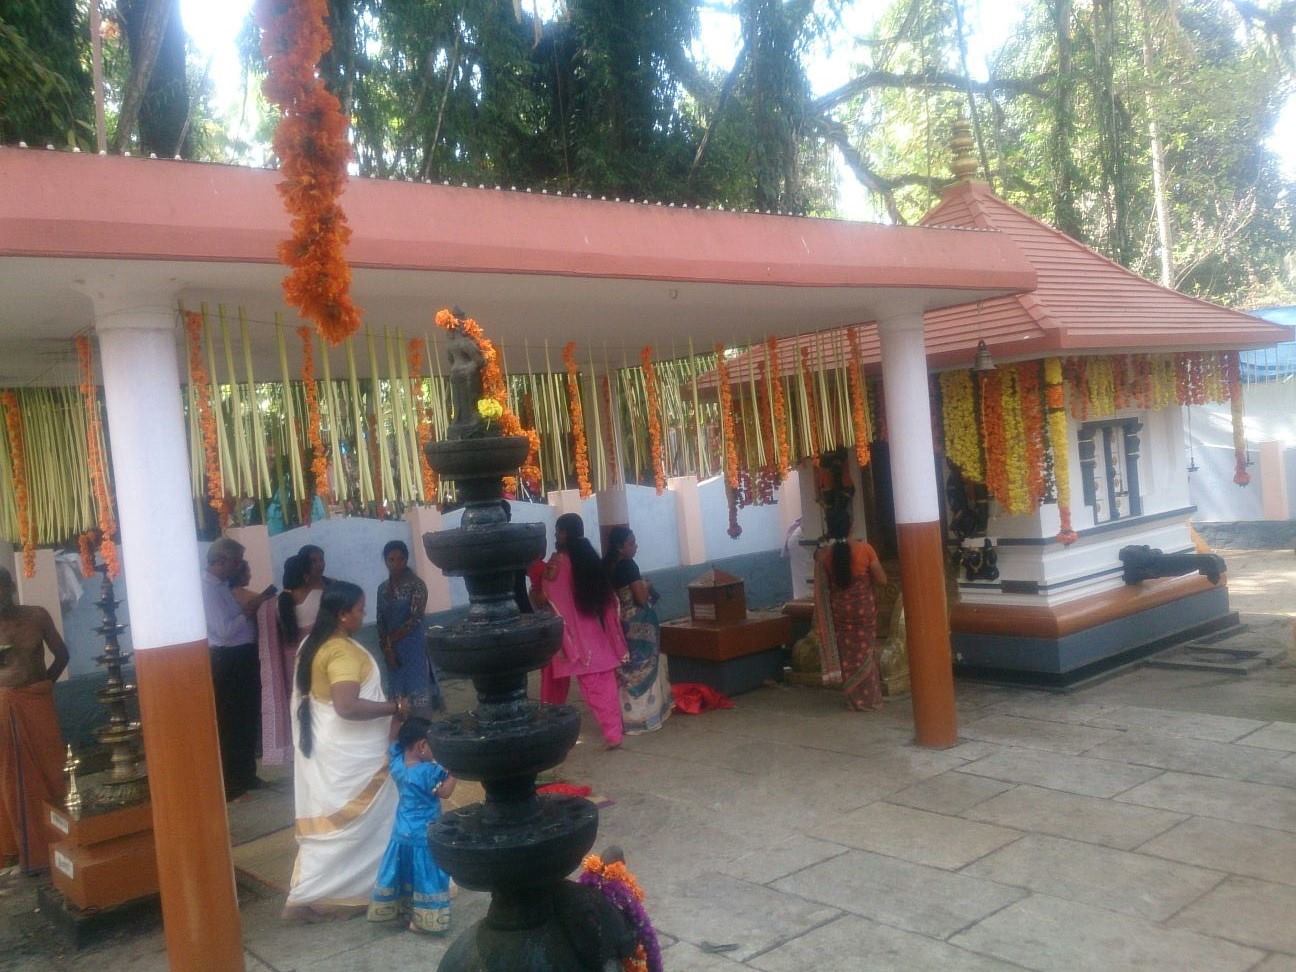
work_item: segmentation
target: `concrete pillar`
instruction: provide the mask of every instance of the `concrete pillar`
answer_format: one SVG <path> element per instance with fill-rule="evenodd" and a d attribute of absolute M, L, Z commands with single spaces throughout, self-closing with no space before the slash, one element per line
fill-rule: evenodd
<path fill-rule="evenodd" d="M 411 550 L 411 565 L 419 578 L 423 580 L 428 589 L 427 614 L 450 610 L 451 600 L 449 580 L 443 572 L 431 562 L 427 555 L 423 541 L 424 534 L 442 530 L 442 515 L 437 507 L 412 505 L 406 508 L 405 520 L 409 523 L 412 535 Z"/>
<path fill-rule="evenodd" d="M 181 404 L 175 302 L 169 292 L 135 293 L 91 285 L 105 386 L 107 422 L 121 531 L 123 563 L 129 574 L 128 599 L 145 750 L 148 763 L 164 927 L 170 966 L 177 969 L 243 970 L 244 960 L 221 768 L 188 467 L 189 459 Z"/>
<path fill-rule="evenodd" d="M 623 485 L 615 485 L 596 492 L 596 499 L 598 518 L 598 530 L 601 550 L 607 550 L 607 538 L 613 528 L 619 526 L 629 526 L 628 504 L 626 490 Z"/>
<path fill-rule="evenodd" d="M 798 518 L 802 518 L 802 495 L 800 478 L 796 470 L 790 470 L 787 476 L 779 487 L 777 501 L 779 516 L 780 530 L 785 535 Z"/>
<path fill-rule="evenodd" d="M 230 527 L 225 531 L 228 536 L 244 546 L 245 550 L 244 556 L 250 568 L 250 580 L 247 588 L 253 591 L 260 591 L 270 584 L 279 585 L 282 578 L 274 578 L 268 529 L 265 525 L 252 525 L 243 527 Z"/>
<path fill-rule="evenodd" d="M 950 747 L 958 742 L 940 518 L 922 315 L 917 312 L 879 322 L 884 389 L 912 696 L 917 744 L 935 748 Z"/>
<path fill-rule="evenodd" d="M 578 489 L 551 490 L 547 495 L 546 500 L 556 511 L 559 516 L 568 513 L 582 514 L 583 502 Z"/>
<path fill-rule="evenodd" d="M 702 525 L 702 515 L 698 479 L 694 474 L 668 478 L 667 487 L 675 498 L 680 560 L 680 566 L 689 566 L 704 563 L 707 559 L 706 545 Z"/>
<path fill-rule="evenodd" d="M 1262 441 L 1258 446 L 1259 460 L 1259 477 L 1261 490 L 1262 514 L 1265 520 L 1288 520 L 1288 507 L 1286 473 L 1283 443 L 1275 440 Z"/>
<path fill-rule="evenodd" d="M 63 634 L 57 570 L 55 562 L 55 552 L 48 548 L 37 548 L 35 552 L 35 575 L 28 578 L 22 568 L 22 557 L 20 551 L 16 558 L 16 570 L 12 572 L 16 582 L 19 604 L 43 608 L 50 614 L 59 633 Z"/>

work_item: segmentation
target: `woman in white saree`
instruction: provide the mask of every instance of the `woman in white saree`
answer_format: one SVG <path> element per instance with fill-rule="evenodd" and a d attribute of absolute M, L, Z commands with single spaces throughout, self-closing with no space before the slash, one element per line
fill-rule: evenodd
<path fill-rule="evenodd" d="M 368 651 L 351 637 L 364 623 L 364 593 L 357 585 L 335 581 L 324 591 L 315 625 L 298 652 L 292 704 L 295 747 L 294 777 L 298 852 L 284 914 L 285 919 L 315 921 L 349 917 L 365 910 L 393 824 L 398 796 L 386 766 L 392 719 L 402 720 L 408 713 L 406 700 L 388 701 L 383 693 L 380 668 Z"/>

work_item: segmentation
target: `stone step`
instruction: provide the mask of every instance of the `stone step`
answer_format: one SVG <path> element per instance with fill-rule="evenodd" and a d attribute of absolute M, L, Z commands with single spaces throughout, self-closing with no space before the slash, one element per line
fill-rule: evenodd
<path fill-rule="evenodd" d="M 1177 645 L 1144 661 L 1148 667 L 1208 671 L 1230 674 L 1246 675 L 1274 664 L 1287 656 L 1287 648 L 1280 642 L 1250 630 L 1247 624 L 1239 624 L 1181 645 Z"/>

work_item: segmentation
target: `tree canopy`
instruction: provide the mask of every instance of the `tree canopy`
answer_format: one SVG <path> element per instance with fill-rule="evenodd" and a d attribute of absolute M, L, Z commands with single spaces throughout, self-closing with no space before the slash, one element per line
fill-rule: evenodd
<path fill-rule="evenodd" d="M 487 183 L 823 215 L 837 213 L 836 170 L 844 165 L 890 221 L 913 222 L 933 204 L 948 181 L 946 140 L 953 120 L 970 113 L 983 177 L 1000 196 L 1134 270 L 1193 294 L 1241 305 L 1296 300 L 1296 210 L 1292 187 L 1267 143 L 1296 80 L 1296 0 L 1021 0 L 1019 25 L 1000 48 L 975 65 L 965 0 L 894 0 L 860 33 L 846 0 L 558 0 L 549 12 L 523 0 L 328 0 L 334 46 L 320 70 L 352 119 L 356 164 L 363 175 Z M 114 148 L 226 160 L 240 151 L 209 102 L 205 70 L 183 35 L 178 0 L 102 0 L 106 27 L 103 91 Z M 86 3 L 74 0 L 11 0 L 0 13 L 0 140 L 91 147 L 95 136 Z M 829 50 L 852 65 L 849 77 L 833 91 L 816 90 L 811 78 Z M 703 18 L 726 17 L 735 25 L 736 51 L 707 51 Z M 242 45 L 251 98 L 259 85 L 259 53 L 250 29 Z"/>

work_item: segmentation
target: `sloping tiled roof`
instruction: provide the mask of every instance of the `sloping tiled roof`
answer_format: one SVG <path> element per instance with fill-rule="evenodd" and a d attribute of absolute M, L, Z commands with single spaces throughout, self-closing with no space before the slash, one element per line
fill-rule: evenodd
<path fill-rule="evenodd" d="M 1292 329 L 1167 289 L 1124 268 L 995 196 L 985 183 L 963 179 L 949 187 L 940 203 L 921 219 L 922 226 L 991 229 L 1011 238 L 1023 251 L 1039 277 L 1035 291 L 926 312 L 925 339 L 930 367 L 938 369 L 971 365 L 978 342 L 984 339 L 996 361 L 1002 361 L 1056 354 L 1186 350 L 1228 350 L 1264 347 L 1292 339 Z M 811 361 L 833 366 L 846 343 L 839 334 L 786 338 L 779 342 L 780 372 L 792 370 L 801 347 L 810 348 Z M 855 326 L 865 364 L 875 365 L 881 361 L 876 327 L 870 322 Z M 741 358 L 730 366 L 735 380 L 746 377 L 745 363 Z"/>

